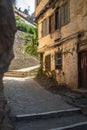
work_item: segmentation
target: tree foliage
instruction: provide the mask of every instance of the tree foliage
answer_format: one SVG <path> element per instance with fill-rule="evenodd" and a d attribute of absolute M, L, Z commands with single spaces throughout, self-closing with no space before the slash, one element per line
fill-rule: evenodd
<path fill-rule="evenodd" d="M 15 18 L 20 20 L 16 20 L 16 25 L 17 29 L 24 32 L 33 34 L 33 29 L 35 28 L 21 21 L 19 17 L 17 17 Z"/>
<path fill-rule="evenodd" d="M 26 9 L 24 9 L 23 14 L 24 12 L 27 16 L 28 14 L 28 10 Z"/>
<path fill-rule="evenodd" d="M 27 39 L 28 41 L 28 43 L 26 44 L 23 43 L 22 46 L 22 51 L 23 53 L 27 53 L 28 54 L 36 57 L 39 58 L 39 53 L 37 51 L 38 39 L 37 30 L 38 29 L 34 28 L 31 30 L 33 31 L 33 35 L 23 33 L 23 37 Z"/>
<path fill-rule="evenodd" d="M 38 38 L 38 32 L 37 28 L 31 26 L 27 24 L 22 21 L 20 16 L 15 16 L 16 21 L 16 25 L 17 29 L 23 32 L 22 35 L 23 38 L 26 39 L 27 42 L 26 43 L 22 43 L 22 51 L 23 53 L 27 53 L 28 54 L 39 58 L 39 53 L 37 52 Z"/>

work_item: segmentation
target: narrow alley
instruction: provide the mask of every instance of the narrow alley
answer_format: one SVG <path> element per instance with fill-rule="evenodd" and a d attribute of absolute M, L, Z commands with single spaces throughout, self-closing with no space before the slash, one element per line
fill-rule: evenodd
<path fill-rule="evenodd" d="M 57 128 L 62 127 L 69 126 L 77 124 L 76 126 L 81 125 L 81 123 L 86 123 L 87 119 L 87 117 L 86 117 L 80 113 L 80 109 L 73 106 L 69 105 L 65 102 L 63 100 L 61 96 L 57 94 L 57 95 L 51 93 L 47 91 L 37 83 L 34 79 L 30 78 L 14 78 L 4 77 L 4 92 L 6 97 L 11 111 L 10 113 L 10 117 L 13 118 L 16 130 L 45 130 Z M 85 126 L 84 129 L 85 130 Z"/>
<path fill-rule="evenodd" d="M 78 0 L 78 2 L 75 0 L 0 0 L 0 130 L 87 130 L 87 0 Z"/>
<path fill-rule="evenodd" d="M 14 79 L 8 78 L 4 78 L 5 94 L 8 100 L 8 103 L 11 109 L 11 115 L 18 115 L 29 114 L 45 112 L 61 110 L 64 110 L 73 108 L 73 107 L 67 104 L 62 100 L 61 96 L 57 95 L 55 95 L 45 90 L 35 81 L 33 80 L 35 79 L 30 79 L 12 78 Z"/>

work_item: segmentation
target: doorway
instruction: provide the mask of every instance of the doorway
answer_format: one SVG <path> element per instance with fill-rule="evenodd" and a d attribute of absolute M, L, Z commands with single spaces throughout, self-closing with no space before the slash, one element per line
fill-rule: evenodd
<path fill-rule="evenodd" d="M 79 53 L 79 87 L 82 88 L 87 88 L 87 51 L 86 51 Z"/>

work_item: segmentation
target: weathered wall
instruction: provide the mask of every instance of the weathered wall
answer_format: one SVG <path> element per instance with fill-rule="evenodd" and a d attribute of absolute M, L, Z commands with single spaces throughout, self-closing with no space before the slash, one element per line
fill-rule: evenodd
<path fill-rule="evenodd" d="M 68 0 L 69 3 L 70 17 L 69 23 L 64 26 L 63 26 L 58 30 L 57 30 L 61 35 L 61 39 L 57 42 L 55 42 L 54 38 L 55 32 L 47 35 L 44 37 L 42 37 L 42 21 L 50 16 L 54 13 L 55 8 L 51 8 L 44 13 L 38 20 L 38 33 L 39 37 L 38 41 L 39 41 L 38 51 L 42 53 L 43 53 L 43 62 L 45 66 L 45 56 L 50 54 L 51 56 L 51 71 L 55 71 L 56 76 L 56 80 L 60 83 L 62 83 L 66 84 L 70 87 L 73 88 L 77 88 L 78 86 L 78 54 L 77 45 L 79 40 L 77 34 L 78 36 L 78 32 L 82 31 L 84 32 L 84 36 L 82 36 L 80 40 L 87 40 L 87 5 L 87 0 L 79 0 L 77 3 L 76 0 Z M 58 52 L 58 48 L 60 48 L 62 50 L 63 54 L 63 63 L 62 70 L 55 70 L 55 58 L 54 56 L 55 52 Z M 62 3 L 62 0 L 59 2 L 61 3 L 57 3 L 56 2 L 55 7 Z M 36 12 L 39 7 L 40 8 L 39 5 L 36 10 Z M 66 52 L 70 52 L 66 54 L 63 53 Z M 36 15 L 38 13 L 37 11 Z"/>
<path fill-rule="evenodd" d="M 42 0 L 36 9 L 35 15 L 37 16 L 42 10 L 49 0 L 44 0 L 46 1 Z"/>
<path fill-rule="evenodd" d="M 4 96 L 3 89 L 3 85 L 2 80 L 4 72 L 6 72 L 8 69 L 10 63 L 13 58 L 14 57 L 12 47 L 13 49 L 14 36 L 16 29 L 14 15 L 12 7 L 10 0 L 0 0 L 0 130 L 12 130 L 13 128 L 9 119 L 8 118 L 8 110 L 6 101 Z"/>
<path fill-rule="evenodd" d="M 70 0 L 69 3 L 70 14 L 70 18 L 69 23 L 64 26 L 59 30 L 58 30 L 62 35 L 62 39 L 67 37 L 73 34 L 82 30 L 86 30 L 87 28 L 87 23 L 86 25 L 87 17 L 87 7 L 86 9 L 87 4 L 87 0 L 84 0 L 84 3 L 82 0 L 78 0 L 80 1 L 76 3 L 76 1 L 74 0 Z M 48 36 L 43 37 L 41 36 L 42 32 L 42 21 L 46 18 L 50 16 L 54 13 L 55 7 L 54 9 L 50 8 L 41 18 L 41 19 L 38 20 L 38 29 L 39 43 L 38 50 L 39 52 L 41 48 L 44 48 L 44 46 L 48 46 L 54 44 L 55 44 L 55 42 L 51 35 L 51 34 L 46 35 Z M 37 9 L 39 8 L 41 7 L 37 7 Z M 59 5 L 57 4 L 56 4 L 57 6 Z M 37 10 L 36 11 L 37 13 Z"/>

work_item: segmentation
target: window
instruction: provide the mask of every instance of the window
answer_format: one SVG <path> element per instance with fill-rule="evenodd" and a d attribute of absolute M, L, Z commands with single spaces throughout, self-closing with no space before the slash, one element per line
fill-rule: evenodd
<path fill-rule="evenodd" d="M 49 18 L 45 19 L 42 23 L 42 36 L 46 36 L 48 34 L 50 33 L 48 32 L 52 33 L 57 29 L 62 26 L 68 23 L 69 21 L 69 8 L 68 3 L 66 3 L 60 7 L 56 9 L 55 13 L 50 16 Z"/>
<path fill-rule="evenodd" d="M 59 27 L 59 8 L 57 8 L 57 10 L 55 12 L 55 29 L 58 29 Z"/>
<path fill-rule="evenodd" d="M 49 55 L 48 54 L 45 58 L 45 69 L 46 71 L 50 71 L 51 69 L 51 56 Z"/>
<path fill-rule="evenodd" d="M 64 25 L 64 24 L 68 23 L 69 19 L 69 14 L 68 7 L 68 3 L 64 4 L 64 5 L 60 7 L 60 26 Z"/>
<path fill-rule="evenodd" d="M 49 32 L 49 18 L 45 19 L 42 23 L 42 36 L 46 36 Z"/>
<path fill-rule="evenodd" d="M 50 22 L 49 25 L 49 29 L 50 33 L 54 32 L 55 30 L 55 23 L 54 14 L 50 16 L 49 21 Z"/>
<path fill-rule="evenodd" d="M 56 9 L 55 14 L 55 29 L 57 29 L 62 26 L 68 23 L 69 19 L 69 14 L 68 7 L 69 9 L 68 3 L 65 4 L 61 6 L 61 7 Z"/>
<path fill-rule="evenodd" d="M 62 69 L 62 52 L 61 51 L 57 53 L 55 53 L 55 69 Z"/>

